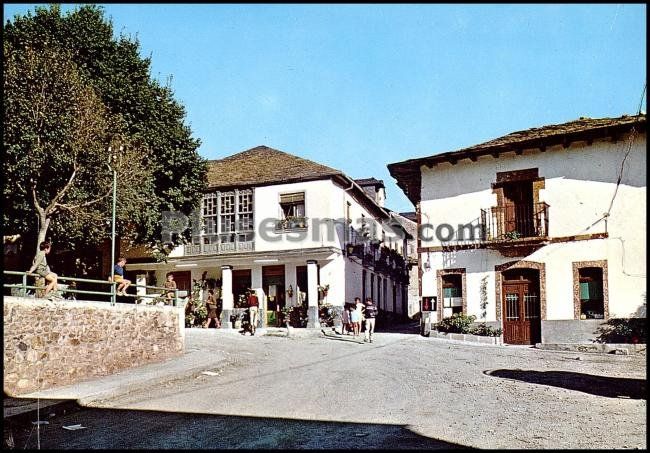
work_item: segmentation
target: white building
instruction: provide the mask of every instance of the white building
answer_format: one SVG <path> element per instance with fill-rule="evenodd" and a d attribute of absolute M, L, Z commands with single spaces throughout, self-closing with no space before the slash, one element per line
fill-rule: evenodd
<path fill-rule="evenodd" d="M 216 283 L 218 296 L 222 297 L 223 313 L 222 320 L 227 321 L 232 310 L 238 306 L 247 289 L 252 287 L 261 298 L 262 326 L 280 323 L 280 308 L 308 304 L 309 327 L 318 327 L 318 302 L 341 306 L 357 297 L 372 297 L 381 309 L 395 311 L 405 306 L 408 276 L 403 257 L 407 236 L 403 229 L 377 201 L 341 171 L 264 146 L 260 146 L 225 158 L 209 162 L 208 189 L 204 196 L 201 211 L 203 228 L 192 228 L 192 244 L 174 248 L 166 263 L 128 261 L 127 268 L 130 273 L 155 275 L 156 282 L 161 285 L 167 273 L 172 272 L 180 288 L 189 290 L 192 280 L 210 279 Z"/>
<path fill-rule="evenodd" d="M 581 118 L 575 121 L 517 132 L 469 148 L 387 165 L 391 174 L 415 205 L 418 219 L 419 283 L 420 296 L 433 304 L 435 319 L 439 320 L 457 311 L 475 316 L 478 320 L 503 328 L 504 342 L 527 344 L 538 342 L 553 343 L 590 342 L 597 336 L 599 326 L 608 318 L 645 317 L 646 285 L 646 117 L 640 115 L 598 119 Z"/>

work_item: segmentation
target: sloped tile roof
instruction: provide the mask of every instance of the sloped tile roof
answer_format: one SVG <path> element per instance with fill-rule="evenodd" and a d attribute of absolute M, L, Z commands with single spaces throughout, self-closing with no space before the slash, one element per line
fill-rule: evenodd
<path fill-rule="evenodd" d="M 411 159 L 387 165 L 390 173 L 397 181 L 398 185 L 414 204 L 420 200 L 420 165 L 434 166 L 440 163 L 447 162 L 454 164 L 463 159 L 477 160 L 478 156 L 492 155 L 496 158 L 503 152 L 520 152 L 525 149 L 539 148 L 542 152 L 548 147 L 556 145 L 562 145 L 567 149 L 572 142 L 583 141 L 590 143 L 595 140 L 613 137 L 629 131 L 634 127 L 639 132 L 646 132 L 646 114 L 626 115 L 613 118 L 590 118 L 582 117 L 577 120 L 564 123 L 532 128 L 511 133 L 486 142 L 458 150 L 446 152 L 425 157 Z"/>
<path fill-rule="evenodd" d="M 376 178 L 372 177 L 371 178 L 367 178 L 357 179 L 354 180 L 357 184 L 363 187 L 366 186 L 385 187 L 384 185 L 384 181 L 382 180 L 377 180 Z"/>
<path fill-rule="evenodd" d="M 208 185 L 211 189 L 224 187 L 265 185 L 273 183 L 290 182 L 321 179 L 336 175 L 344 175 L 341 171 L 329 167 L 282 151 L 265 146 L 256 147 L 222 159 L 209 161 L 208 180 Z"/>

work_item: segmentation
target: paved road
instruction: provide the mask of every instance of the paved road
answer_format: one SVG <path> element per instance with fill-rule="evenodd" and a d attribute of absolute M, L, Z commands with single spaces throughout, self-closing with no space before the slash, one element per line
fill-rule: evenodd
<path fill-rule="evenodd" d="M 406 333 L 377 333 L 374 344 L 365 344 L 350 337 L 288 338 L 264 336 L 246 337 L 205 330 L 188 332 L 188 351 L 223 351 L 225 358 L 204 369 L 213 375 L 197 373 L 95 403 L 96 407 L 53 418 L 41 431 L 41 448 L 352 448 L 449 448 L 454 447 L 499 448 L 646 448 L 645 356 L 628 356 L 542 351 L 523 347 L 456 344 Z M 61 425 L 82 423 L 87 429 L 66 432 Z M 17 445 L 35 446 L 35 434 L 31 439 L 17 438 Z"/>

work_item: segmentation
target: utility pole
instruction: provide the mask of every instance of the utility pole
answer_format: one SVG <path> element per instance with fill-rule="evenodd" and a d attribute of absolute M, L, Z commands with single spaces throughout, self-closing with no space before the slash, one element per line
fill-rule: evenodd
<path fill-rule="evenodd" d="M 112 204 L 112 212 L 111 253 L 110 274 L 112 280 L 114 275 L 113 267 L 115 264 L 115 234 L 116 212 L 116 173 L 115 164 L 117 160 L 117 152 L 113 151 L 112 147 L 109 145 L 109 167 L 113 173 L 113 182 L 112 193 L 113 197 Z M 111 288 L 111 304 L 115 306 L 116 300 L 116 285 L 114 281 Z M 123 150 L 123 146 L 120 146 L 119 150 L 120 154 Z"/>

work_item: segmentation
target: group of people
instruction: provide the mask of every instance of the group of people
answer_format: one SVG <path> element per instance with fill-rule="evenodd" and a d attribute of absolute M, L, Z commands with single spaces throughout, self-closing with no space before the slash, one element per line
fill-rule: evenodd
<path fill-rule="evenodd" d="M 378 312 L 377 308 L 370 297 L 366 298 L 365 304 L 361 302 L 360 298 L 356 297 L 354 303 L 345 303 L 342 315 L 342 334 L 360 336 L 362 323 L 365 323 L 365 334 L 364 341 L 372 343 L 372 337 L 375 327 L 375 319 Z M 53 273 L 48 266 L 46 256 L 51 250 L 51 243 L 42 241 L 39 246 L 39 250 L 28 273 L 34 272 L 46 281 L 43 297 L 47 297 L 51 293 L 50 298 L 56 298 L 57 284 L 57 274 Z M 119 257 L 114 267 L 112 276 L 109 280 L 117 284 L 117 295 L 124 295 L 131 282 L 124 278 L 124 267 L 126 263 L 126 257 Z M 209 288 L 206 300 L 206 306 L 208 313 L 206 327 L 214 326 L 219 329 L 222 325 L 217 312 L 218 306 L 217 301 L 213 290 Z M 247 294 L 249 310 L 249 330 L 254 336 L 259 317 L 259 300 L 254 290 L 248 289 Z M 166 303 L 171 303 L 177 286 L 172 273 L 168 273 L 164 286 Z"/>
<path fill-rule="evenodd" d="M 362 322 L 364 323 L 365 331 L 364 342 L 368 342 L 372 343 L 372 337 L 375 327 L 375 320 L 378 313 L 378 309 L 370 297 L 366 298 L 365 304 L 361 302 L 360 298 L 356 297 L 354 303 L 345 303 L 342 315 L 342 334 L 346 334 L 356 336 L 360 335 Z"/>
<path fill-rule="evenodd" d="M 39 244 L 39 250 L 36 255 L 31 266 L 27 271 L 28 274 L 34 273 L 44 280 L 45 285 L 42 291 L 42 297 L 52 299 L 62 299 L 62 296 L 58 294 L 58 277 L 56 273 L 52 272 L 47 262 L 47 255 L 51 252 L 52 247 L 50 242 L 44 241 Z M 125 257 L 119 257 L 114 267 L 109 281 L 116 283 L 116 294 L 120 296 L 126 295 L 126 291 L 132 282 L 124 277 L 125 265 L 127 261 Z M 164 295 L 166 303 L 170 304 L 174 297 L 177 286 L 174 280 L 173 274 L 169 273 L 164 284 L 165 291 Z M 69 286 L 76 286 L 74 282 Z"/>

